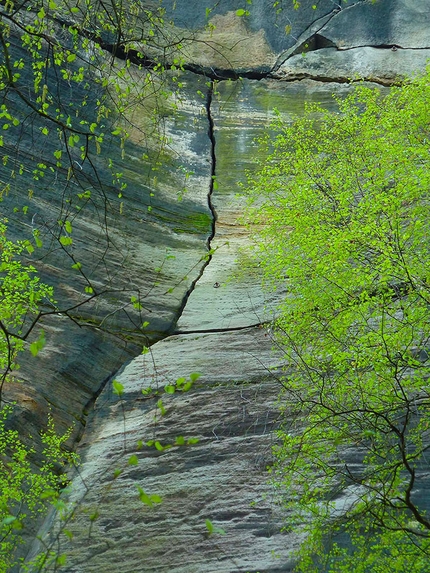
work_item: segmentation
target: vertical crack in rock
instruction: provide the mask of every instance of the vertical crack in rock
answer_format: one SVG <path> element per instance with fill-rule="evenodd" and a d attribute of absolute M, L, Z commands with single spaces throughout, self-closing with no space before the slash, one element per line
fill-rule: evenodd
<path fill-rule="evenodd" d="M 211 233 L 207 240 L 207 245 L 209 253 L 209 257 L 206 264 L 202 269 L 200 276 L 203 274 L 205 268 L 212 258 L 212 255 L 210 251 L 211 247 L 211 242 L 215 235 L 217 216 L 212 200 L 212 196 L 215 188 L 216 176 L 216 158 L 215 147 L 216 145 L 214 121 L 212 115 L 212 104 L 214 88 L 214 80 L 211 80 L 206 99 L 206 110 L 208 122 L 208 135 L 210 142 L 211 168 L 211 176 L 209 190 L 207 199 L 208 207 L 212 216 L 212 220 Z"/>
<path fill-rule="evenodd" d="M 214 80 L 211 79 L 209 85 L 206 98 L 205 106 L 208 123 L 208 135 L 210 143 L 210 179 L 207 200 L 208 207 L 212 217 L 211 230 L 209 235 L 206 240 L 207 254 L 202 261 L 202 265 L 197 277 L 192 282 L 189 288 L 185 294 L 172 325 L 166 334 L 168 336 L 177 333 L 176 328 L 178 322 L 182 314 L 190 296 L 212 258 L 211 243 L 215 235 L 216 229 L 217 214 L 212 202 L 212 197 L 216 183 L 216 163 L 214 125 L 212 114 L 212 106 L 214 87 Z"/>
<path fill-rule="evenodd" d="M 176 329 L 177 323 L 182 314 L 190 296 L 199 280 L 202 276 L 205 269 L 212 259 L 211 246 L 211 242 L 215 235 L 217 215 L 214 207 L 212 203 L 212 195 L 214 191 L 216 176 L 216 160 L 215 147 L 214 124 L 211 111 L 213 98 L 214 86 L 214 81 L 211 79 L 208 89 L 205 105 L 208 123 L 208 136 L 210 143 L 210 180 L 207 201 L 208 207 L 212 217 L 211 229 L 206 241 L 207 253 L 202 261 L 202 265 L 197 277 L 192 282 L 183 299 L 174 319 L 170 327 L 164 335 L 149 345 L 150 347 L 158 341 L 178 332 Z M 84 434 L 88 415 L 94 408 L 95 402 L 106 386 L 114 377 L 119 375 L 127 365 L 134 358 L 131 358 L 122 365 L 119 370 L 114 371 L 104 378 L 99 387 L 93 394 L 83 408 L 82 415 L 80 421 L 81 426 L 76 439 L 76 443 L 80 442 Z"/>

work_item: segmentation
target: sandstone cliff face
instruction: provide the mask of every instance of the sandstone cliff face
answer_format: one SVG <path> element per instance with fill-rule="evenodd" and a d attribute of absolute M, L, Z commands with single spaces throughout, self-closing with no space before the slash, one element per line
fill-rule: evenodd
<path fill-rule="evenodd" d="M 145 294 L 143 320 L 150 322 L 146 339 L 132 331 L 127 345 L 116 336 L 116 331 L 129 328 L 128 318 L 118 310 L 129 304 L 128 294 L 104 299 L 80 318 L 96 322 L 115 311 L 110 333 L 88 327 L 71 326 L 67 318 L 58 317 L 46 326 L 52 341 L 37 359 L 23 364 L 24 385 L 10 387 L 10 397 L 20 399 L 22 433 L 40 426 L 49 403 L 62 428 L 75 420 L 82 465 L 72 482 L 70 500 L 77 508 L 67 528 L 75 535 L 72 541 L 57 532 L 62 523 L 53 513 L 39 533 L 67 556 L 67 572 L 106 572 L 120 565 L 124 571 L 209 572 L 289 572 L 292 567 L 291 553 L 299 540 L 279 532 L 282 520 L 267 474 L 277 417 L 278 376 L 283 354 L 273 354 L 269 325 L 277 295 L 261 292 L 259 275 L 243 275 L 236 262 L 249 237 L 237 220 L 243 207 L 236 183 L 254 162 L 253 137 L 268 126 L 274 106 L 284 113 L 299 113 L 304 100 L 330 101 L 332 91 L 348 90 L 347 79 L 361 78 L 388 85 L 399 77 L 422 70 L 429 55 L 430 1 L 380 0 L 376 4 L 359 1 L 331 9 L 319 2 L 316 11 L 306 6 L 296 12 L 287 8 L 276 17 L 267 2 L 254 0 L 249 18 L 239 17 L 230 2 L 219 2 L 209 16 L 215 30 L 205 30 L 207 2 L 165 3 L 179 28 L 178 37 L 188 32 L 186 94 L 178 112 L 164 121 L 172 146 L 155 181 L 149 166 L 135 159 L 142 153 L 137 140 L 122 163 L 129 185 L 128 206 L 121 217 L 112 213 L 109 230 L 115 250 L 107 251 L 104 267 L 95 269 L 94 280 L 104 280 L 103 273 L 111 275 L 120 290 L 129 286 Z M 41 192 L 37 203 L 30 203 L 28 215 L 10 217 L 15 236 L 30 233 L 35 214 L 40 226 L 58 215 L 57 200 Z M 54 284 L 61 299 L 79 300 L 78 286 L 66 282 L 58 256 L 42 262 L 43 279 Z M 81 218 L 79 233 L 89 264 L 104 248 L 103 238 L 97 239 L 93 214 Z M 161 417 L 158 393 L 166 384 L 195 371 L 203 374 L 190 391 L 161 397 L 167 413 Z M 138 441 L 157 440 L 162 444 L 173 443 L 177 436 L 200 439 L 198 444 L 159 451 L 153 447 L 138 448 Z M 151 508 L 140 502 L 137 487 L 163 498 L 163 503 Z M 18 189 L 1 205 L 6 211 L 24 203 L 25 190 Z M 135 358 L 113 376 L 119 366 L 140 353 L 141 345 L 162 339 L 146 355 Z M 177 191 L 183 187 L 183 168 L 192 173 L 184 200 L 177 202 Z M 125 385 L 122 399 L 111 392 L 113 377 Z M 206 518 L 227 533 L 207 535 Z M 106 174 L 104 188 L 114 202 L 117 194 Z M 138 465 L 127 464 L 131 455 L 137 455 Z M 215 87 L 211 80 L 233 78 Z M 36 542 L 29 555 L 42 547 Z M 151 201 L 153 210 L 149 216 L 146 207 Z M 115 479 L 116 467 L 123 472 Z M 217 249 L 204 260 L 209 249 Z M 92 412 L 92 403 L 101 390 Z M 141 394 L 150 387 L 155 391 Z"/>

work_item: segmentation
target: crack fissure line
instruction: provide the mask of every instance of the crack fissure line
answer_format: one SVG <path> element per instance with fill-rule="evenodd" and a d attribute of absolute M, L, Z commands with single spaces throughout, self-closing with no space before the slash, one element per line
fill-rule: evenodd
<path fill-rule="evenodd" d="M 164 336 L 152 342 L 148 342 L 148 346 L 153 346 L 157 342 L 170 336 L 186 332 L 176 331 L 176 326 L 197 283 L 203 275 L 205 269 L 212 259 L 211 243 L 215 235 L 216 228 L 217 214 L 212 202 L 212 196 L 214 191 L 216 172 L 216 161 L 215 146 L 214 123 L 211 110 L 212 106 L 214 87 L 214 81 L 211 80 L 208 88 L 205 105 L 206 112 L 208 123 L 208 136 L 210 143 L 210 175 L 209 188 L 207 196 L 207 205 L 212 217 L 211 229 L 206 241 L 207 254 L 199 272 L 197 277 L 193 280 L 183 298 L 169 329 L 165 332 Z M 94 406 L 97 399 L 111 380 L 121 372 L 135 358 L 130 358 L 119 368 L 105 377 L 99 387 L 93 394 L 84 406 L 80 422 L 81 426 L 75 444 L 79 443 L 84 435 L 88 415 L 94 410 Z"/>
<path fill-rule="evenodd" d="M 309 25 L 307 29 L 302 32 L 297 39 L 295 45 L 294 45 L 286 50 L 278 56 L 277 60 L 271 70 L 271 73 L 276 73 L 285 62 L 293 56 L 302 53 L 301 47 L 303 46 L 322 31 L 332 19 L 334 17 L 338 14 L 341 9 L 341 4 L 340 1 L 331 11 L 317 19 Z"/>
<path fill-rule="evenodd" d="M 210 175 L 209 188 L 207 196 L 207 205 L 210 212 L 212 221 L 210 233 L 206 240 L 207 254 L 199 272 L 197 277 L 193 280 L 189 288 L 184 296 L 181 304 L 177 312 L 176 317 L 166 335 L 169 336 L 177 333 L 176 328 L 178 322 L 183 313 L 189 298 L 203 274 L 206 268 L 212 260 L 212 256 L 211 243 L 215 235 L 216 230 L 217 214 L 212 201 L 212 198 L 215 187 L 216 175 L 216 157 L 215 148 L 216 142 L 214 133 L 215 129 L 212 114 L 212 105 L 214 89 L 214 81 L 210 79 L 206 99 L 205 106 L 208 123 L 208 136 L 210 143 Z"/>
<path fill-rule="evenodd" d="M 271 323 L 269 322 L 260 322 L 256 323 L 247 325 L 234 327 L 214 328 L 206 329 L 184 330 L 178 330 L 173 333 L 175 335 L 205 334 L 216 333 L 232 332 L 236 331 L 240 331 L 253 328 L 260 328 L 269 327 Z"/>

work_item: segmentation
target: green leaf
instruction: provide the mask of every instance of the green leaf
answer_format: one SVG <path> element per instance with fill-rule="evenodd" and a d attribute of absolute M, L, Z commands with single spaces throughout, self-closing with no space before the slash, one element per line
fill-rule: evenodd
<path fill-rule="evenodd" d="M 34 252 L 34 248 L 32 244 L 28 241 L 25 242 L 25 247 L 28 253 L 31 254 Z"/>
<path fill-rule="evenodd" d="M 51 489 L 43 492 L 40 496 L 41 499 L 55 499 L 57 496 L 58 498 L 58 491 Z"/>
<path fill-rule="evenodd" d="M 139 486 L 137 486 L 138 491 L 139 493 L 139 497 L 142 502 L 152 508 L 154 504 L 157 504 L 162 503 L 162 499 L 159 495 L 155 494 L 149 495 Z"/>
<path fill-rule="evenodd" d="M 239 16 L 243 16 L 247 14 L 247 11 L 244 9 L 240 9 L 236 10 L 236 15 Z"/>
<path fill-rule="evenodd" d="M 174 385 L 167 385 L 164 387 L 164 391 L 169 394 L 174 394 L 176 389 Z"/>
<path fill-rule="evenodd" d="M 46 343 L 44 331 L 42 329 L 39 336 L 37 340 L 30 344 L 30 350 L 31 354 L 35 357 L 44 347 Z"/>
<path fill-rule="evenodd" d="M 61 236 L 60 239 L 60 243 L 64 246 L 68 246 L 72 244 L 73 243 L 73 239 L 71 237 L 65 236 Z"/>
<path fill-rule="evenodd" d="M 72 226 L 71 222 L 67 220 L 65 223 L 65 229 L 67 233 L 71 234 L 72 232 Z"/>
<path fill-rule="evenodd" d="M 9 515 L 2 519 L 2 520 L 1 524 L 4 525 L 8 526 L 15 522 L 17 519 L 17 517 L 12 515 Z"/>
<path fill-rule="evenodd" d="M 133 454 L 129 459 L 128 461 L 128 465 L 138 465 L 138 459 L 137 455 Z"/>
<path fill-rule="evenodd" d="M 119 396 L 120 397 L 122 396 L 124 392 L 124 388 L 123 384 L 118 381 L 119 380 L 114 379 L 112 383 L 113 389 L 113 393 Z"/>
<path fill-rule="evenodd" d="M 163 403 L 161 399 L 160 398 L 157 402 L 157 406 L 160 410 L 161 415 L 164 416 L 166 414 L 166 410 Z"/>
<path fill-rule="evenodd" d="M 142 306 L 139 300 L 136 296 L 131 296 L 131 302 L 134 308 L 138 310 L 141 310 Z"/>
<path fill-rule="evenodd" d="M 205 522 L 206 527 L 209 535 L 215 534 L 219 534 L 223 535 L 226 533 L 222 528 L 214 526 L 214 524 L 208 519 L 206 519 Z"/>

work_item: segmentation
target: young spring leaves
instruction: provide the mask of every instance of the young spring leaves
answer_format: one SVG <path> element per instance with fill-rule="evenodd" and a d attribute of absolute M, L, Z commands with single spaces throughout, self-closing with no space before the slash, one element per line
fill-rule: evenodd
<path fill-rule="evenodd" d="M 268 285 L 284 285 L 288 291 L 276 322 L 277 338 L 290 362 L 291 372 L 283 382 L 282 407 L 284 423 L 279 435 L 281 442 L 276 451 L 277 464 L 274 478 L 284 493 L 290 526 L 308 530 L 308 538 L 302 549 L 299 571 L 369 571 L 376 554 L 386 564 L 390 557 L 398 559 L 397 542 L 403 544 L 403 568 L 424 573 L 422 555 L 429 557 L 430 521 L 417 490 L 426 467 L 427 432 L 430 422 L 429 365 L 428 361 L 430 282 L 428 267 L 430 226 L 428 191 L 430 187 L 429 122 L 430 74 L 382 96 L 377 90 L 360 87 L 343 101 L 338 101 L 339 111 L 335 114 L 313 104 L 291 125 L 277 119 L 275 140 L 265 140 L 272 153 L 250 181 L 250 193 L 255 206 L 250 208 L 250 220 L 261 226 L 256 238 L 255 253 Z M 326 541 L 342 531 L 343 547 Z"/>

